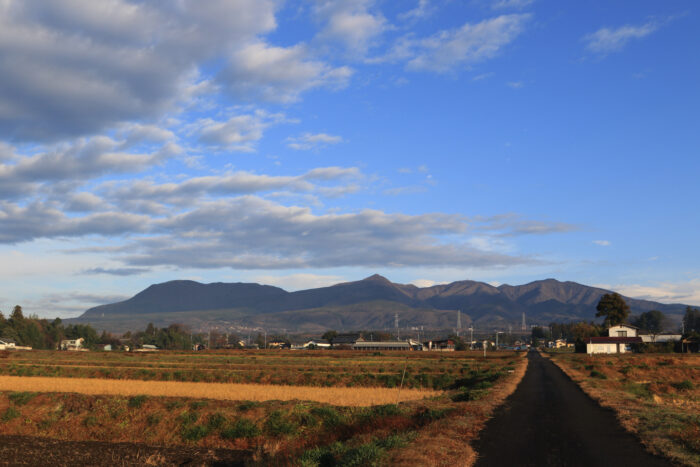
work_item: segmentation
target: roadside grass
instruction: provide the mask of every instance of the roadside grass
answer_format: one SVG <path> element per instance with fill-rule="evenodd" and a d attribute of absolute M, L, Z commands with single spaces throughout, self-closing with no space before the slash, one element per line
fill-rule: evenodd
<path fill-rule="evenodd" d="M 631 354 L 608 356 L 589 356 L 581 354 L 571 355 L 551 355 L 552 361 L 560 367 L 590 395 L 604 406 L 612 408 L 623 426 L 629 431 L 635 433 L 651 452 L 665 456 L 683 465 L 700 466 L 700 388 L 695 382 L 700 381 L 700 355 L 690 354 Z"/>

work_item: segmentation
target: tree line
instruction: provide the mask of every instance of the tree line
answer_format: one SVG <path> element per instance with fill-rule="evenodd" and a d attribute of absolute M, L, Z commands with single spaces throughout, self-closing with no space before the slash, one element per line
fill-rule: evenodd
<path fill-rule="evenodd" d="M 180 324 L 173 324 L 164 328 L 157 328 L 150 322 L 144 331 L 128 332 L 120 338 L 104 331 L 100 334 L 88 324 L 64 324 L 60 318 L 50 320 L 38 317 L 34 315 L 25 316 L 20 305 L 14 307 L 7 318 L 0 310 L 0 339 L 10 340 L 21 346 L 27 346 L 37 349 L 58 349 L 62 340 L 84 339 L 84 347 L 94 350 L 103 345 L 111 345 L 116 349 L 123 345 L 127 345 L 133 348 L 146 344 L 155 345 L 161 349 L 184 350 L 191 349 L 193 345 L 205 342 L 208 336 L 200 333 L 195 335 L 186 327 Z"/>

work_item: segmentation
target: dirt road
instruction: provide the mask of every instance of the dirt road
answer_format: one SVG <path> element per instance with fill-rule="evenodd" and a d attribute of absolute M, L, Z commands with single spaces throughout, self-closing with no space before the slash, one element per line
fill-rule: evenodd
<path fill-rule="evenodd" d="M 475 444 L 479 456 L 476 467 L 516 465 L 521 466 L 581 466 L 604 465 L 627 466 L 667 466 L 675 464 L 647 453 L 637 439 L 622 428 L 617 421 L 612 411 L 602 408 L 592 400 L 554 364 L 536 352 L 530 352 L 528 370 L 516 391 L 510 396 L 488 424 Z"/>

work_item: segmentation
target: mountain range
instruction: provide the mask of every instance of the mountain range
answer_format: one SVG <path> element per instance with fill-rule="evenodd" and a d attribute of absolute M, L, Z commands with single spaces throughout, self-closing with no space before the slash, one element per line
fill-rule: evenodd
<path fill-rule="evenodd" d="M 216 283 L 204 284 L 194 281 L 178 280 L 152 285 L 126 301 L 93 307 L 70 322 L 89 323 L 98 328 L 114 332 L 142 329 L 149 321 L 160 327 L 176 322 L 190 326 L 194 331 L 215 327 L 238 331 L 254 328 L 265 328 L 271 331 L 318 332 L 329 329 L 344 330 L 393 329 L 396 314 L 401 328 L 422 327 L 426 329 L 449 329 L 457 326 L 457 310 L 461 310 L 461 322 L 463 329 L 472 326 L 482 329 L 498 327 L 519 330 L 524 312 L 528 325 L 595 319 L 595 308 L 601 296 L 611 291 L 571 282 L 563 282 L 553 279 L 541 280 L 518 286 L 505 285 L 495 286 L 481 282 L 467 280 L 421 288 L 414 285 L 396 284 L 377 274 L 362 280 L 338 284 L 327 287 L 290 292 L 278 287 L 253 283 Z M 656 309 L 663 312 L 674 322 L 679 322 L 686 306 L 682 304 L 666 304 L 624 297 L 634 314 Z"/>

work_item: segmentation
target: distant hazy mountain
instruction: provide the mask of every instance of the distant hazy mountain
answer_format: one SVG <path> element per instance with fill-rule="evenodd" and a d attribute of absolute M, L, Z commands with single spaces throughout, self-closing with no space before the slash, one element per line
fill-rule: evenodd
<path fill-rule="evenodd" d="M 396 284 L 381 276 L 375 275 L 360 281 L 337 284 L 329 287 L 290 292 L 277 287 L 247 283 L 221 283 L 203 284 L 192 281 L 173 281 L 151 286 L 126 301 L 91 308 L 73 322 L 91 322 L 98 327 L 118 332 L 129 329 L 139 329 L 148 322 L 161 326 L 176 322 L 187 324 L 196 329 L 214 325 L 240 328 L 262 326 L 274 330 L 301 331 L 372 329 L 392 328 L 395 314 L 399 313 L 400 327 L 421 326 L 428 328 L 452 328 L 456 326 L 456 310 L 462 310 L 462 325 L 482 327 L 510 325 L 518 330 L 524 313 L 529 324 L 594 319 L 596 305 L 601 296 L 609 291 L 580 284 L 549 279 L 518 286 L 502 285 L 497 287 L 477 281 L 462 281 L 422 288 L 412 285 Z M 666 313 L 672 320 L 679 321 L 686 305 L 668 305 L 649 301 L 626 298 L 634 314 L 656 309 Z"/>

